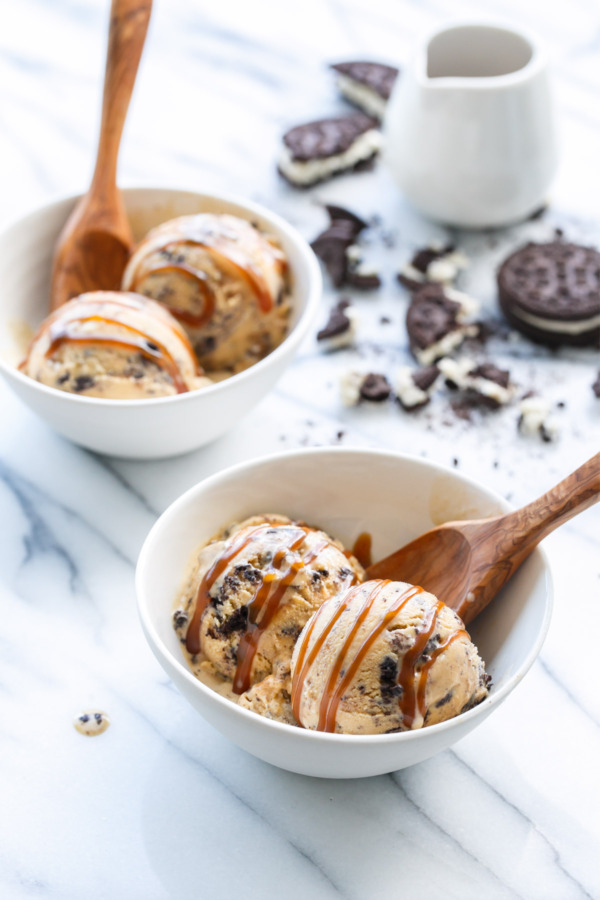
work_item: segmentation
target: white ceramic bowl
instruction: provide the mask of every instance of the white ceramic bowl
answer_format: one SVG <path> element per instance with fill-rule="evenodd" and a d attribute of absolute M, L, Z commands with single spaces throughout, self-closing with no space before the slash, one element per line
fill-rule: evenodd
<path fill-rule="evenodd" d="M 283 769 L 314 776 L 347 778 L 377 775 L 415 764 L 452 745 L 484 720 L 519 683 L 539 653 L 549 625 L 552 589 L 548 565 L 542 550 L 535 550 L 504 590 L 469 629 L 494 680 L 490 695 L 479 706 L 449 721 L 415 731 L 375 736 L 355 736 L 314 732 L 271 721 L 226 700 L 198 681 L 187 668 L 171 621 L 172 608 L 192 552 L 224 524 L 260 512 L 278 512 L 316 524 L 351 547 L 358 534 L 366 530 L 373 535 L 374 559 L 379 559 L 442 521 L 492 515 L 510 508 L 491 491 L 454 471 L 417 459 L 392 453 L 366 450 L 320 448 L 277 455 L 231 468 L 198 484 L 173 503 L 154 525 L 141 551 L 136 576 L 139 611 L 144 632 L 155 655 L 182 694 L 216 728 L 245 750 Z"/>
<path fill-rule="evenodd" d="M 77 198 L 70 198 L 40 209 L 9 227 L 0 237 L 0 370 L 16 394 L 52 427 L 75 442 L 96 451 L 122 457 L 155 458 L 183 453 L 211 442 L 230 428 L 269 391 L 291 360 L 310 325 L 319 302 L 322 289 L 320 269 L 312 250 L 296 230 L 275 214 L 258 205 L 224 195 L 210 195 L 170 189 L 139 188 L 123 192 L 135 239 L 139 240 L 151 227 L 176 216 L 205 211 L 230 213 L 253 221 L 276 237 L 288 258 L 291 273 L 292 311 L 289 334 L 278 348 L 248 370 L 206 389 L 171 397 L 140 400 L 107 400 L 66 393 L 41 384 L 19 372 L 16 366 L 23 357 L 23 332 L 36 329 L 48 313 L 51 264 L 55 241 Z"/>

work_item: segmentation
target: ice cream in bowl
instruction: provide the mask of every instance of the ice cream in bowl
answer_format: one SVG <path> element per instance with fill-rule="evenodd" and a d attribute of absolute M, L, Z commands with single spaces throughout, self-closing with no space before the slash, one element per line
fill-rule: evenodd
<path fill-rule="evenodd" d="M 380 451 L 325 448 L 284 454 L 241 465 L 205 480 L 182 496 L 158 520 L 141 550 L 136 579 L 141 623 L 152 650 L 179 690 L 208 721 L 244 749 L 271 763 L 296 772 L 325 777 L 361 777 L 391 771 L 419 762 L 452 745 L 484 720 L 518 684 L 539 652 L 550 620 L 551 578 L 543 551 L 537 549 L 485 611 L 467 627 L 443 601 L 417 585 L 383 579 L 369 580 L 353 549 L 361 557 L 359 536 L 369 533 L 375 561 L 442 521 L 490 516 L 507 510 L 507 504 L 486 488 L 453 471 L 410 457 Z"/>
<path fill-rule="evenodd" d="M 15 223 L 3 233 L 0 255 L 2 298 L 0 317 L 0 371 L 20 398 L 60 433 L 93 450 L 124 457 L 151 458 L 187 452 L 211 441 L 230 428 L 262 398 L 289 363 L 309 327 L 321 293 L 320 272 L 312 251 L 292 226 L 259 205 L 222 195 L 209 195 L 171 189 L 129 189 L 122 193 L 136 243 L 119 291 L 88 291 L 48 313 L 52 248 L 77 198 L 55 203 Z"/>

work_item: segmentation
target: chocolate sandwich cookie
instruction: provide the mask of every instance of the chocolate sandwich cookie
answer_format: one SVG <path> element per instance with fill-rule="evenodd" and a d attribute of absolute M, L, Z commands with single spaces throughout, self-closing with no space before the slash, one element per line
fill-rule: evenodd
<path fill-rule="evenodd" d="M 530 243 L 519 249 L 506 259 L 500 268 L 497 277 L 500 304 L 505 316 L 511 325 L 536 342 L 552 346 L 564 344 L 600 346 L 600 253 L 595 249 L 557 240 L 544 244 Z"/>
<path fill-rule="evenodd" d="M 352 61 L 335 64 L 330 67 L 337 73 L 337 86 L 343 96 L 351 103 L 368 114 L 382 120 L 393 86 L 399 73 L 397 68 L 380 63 L 363 61 Z"/>
<path fill-rule="evenodd" d="M 377 120 L 363 113 L 355 113 L 348 116 L 321 120 L 304 124 L 291 129 L 283 137 L 284 148 L 279 162 L 279 171 L 293 186 L 308 187 L 340 173 L 365 168 L 374 158 L 381 148 L 381 138 Z"/>
<path fill-rule="evenodd" d="M 406 325 L 412 353 L 421 364 L 427 366 L 456 349 L 466 337 L 475 337 L 478 332 L 478 325 L 465 321 L 476 309 L 473 300 L 466 295 L 434 283 L 423 286 L 415 292 L 407 312 Z"/>
<path fill-rule="evenodd" d="M 468 266 L 467 258 L 451 244 L 432 244 L 416 251 L 411 260 L 404 266 L 397 276 L 398 281 L 405 287 L 412 291 L 417 289 L 426 282 L 438 282 L 444 284 L 452 284 L 461 270 Z"/>
<path fill-rule="evenodd" d="M 490 361 L 479 363 L 467 358 L 457 360 L 448 358 L 439 361 L 439 368 L 449 388 L 463 391 L 468 406 L 484 406 L 490 409 L 497 409 L 510 403 L 514 396 L 515 387 L 511 381 L 509 371 L 500 368 Z"/>

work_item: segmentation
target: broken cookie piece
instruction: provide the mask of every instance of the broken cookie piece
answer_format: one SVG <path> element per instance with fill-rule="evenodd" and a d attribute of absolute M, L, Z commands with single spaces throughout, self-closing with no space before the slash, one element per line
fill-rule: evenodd
<path fill-rule="evenodd" d="M 503 370 L 489 362 L 479 364 L 472 360 L 465 358 L 457 360 L 445 358 L 439 361 L 438 366 L 447 383 L 451 387 L 467 392 L 472 400 L 476 401 L 492 409 L 496 409 L 509 403 L 514 396 L 515 389 L 510 380 L 510 374 L 507 370 Z"/>
<path fill-rule="evenodd" d="M 410 262 L 405 265 L 397 275 L 398 281 L 410 290 L 415 290 L 427 282 L 435 282 L 448 285 L 454 282 L 460 270 L 468 267 L 468 261 L 465 255 L 456 249 L 454 245 L 448 244 L 433 243 L 415 253 Z"/>
<path fill-rule="evenodd" d="M 347 116 L 320 120 L 304 124 L 291 129 L 283 137 L 284 146 L 279 162 L 279 171 L 288 182 L 297 187 L 308 187 L 341 173 L 364 168 L 379 152 L 382 142 L 377 120 L 360 112 Z"/>
<path fill-rule="evenodd" d="M 377 288 L 382 284 L 378 274 L 364 263 L 362 251 L 356 241 L 361 232 L 368 227 L 366 222 L 352 212 L 341 207 L 330 205 L 325 207 L 330 217 L 330 226 L 310 244 L 314 252 L 323 262 L 335 287 L 341 287 L 346 285 L 365 290 Z"/>
<path fill-rule="evenodd" d="M 543 398 L 533 394 L 523 398 L 519 405 L 519 417 L 517 423 L 518 431 L 524 436 L 539 436 L 545 442 L 551 442 L 557 438 L 559 432 L 558 423 L 551 413 L 551 404 Z"/>
<path fill-rule="evenodd" d="M 326 325 L 317 333 L 317 340 L 320 347 L 328 351 L 344 348 L 353 344 L 355 337 L 358 318 L 356 311 L 351 307 L 349 299 L 342 299 L 332 309 Z"/>
<path fill-rule="evenodd" d="M 478 302 L 465 294 L 433 283 L 424 285 L 415 292 L 407 313 L 406 324 L 411 351 L 420 364 L 426 366 L 451 353 L 468 337 L 475 337 L 478 333 L 478 325 L 467 321 L 478 312 Z"/>
<path fill-rule="evenodd" d="M 406 411 L 412 411 L 421 408 L 429 403 L 432 394 L 436 387 L 441 373 L 437 365 L 432 365 L 422 369 L 414 370 L 407 366 L 399 370 L 396 381 L 396 395 L 399 403 Z"/>
<path fill-rule="evenodd" d="M 399 71 L 396 67 L 374 62 L 360 61 L 352 61 L 335 64 L 331 67 L 337 74 L 336 83 L 341 94 L 351 103 L 368 114 L 382 120 L 388 101 Z"/>
<path fill-rule="evenodd" d="M 382 402 L 388 399 L 392 391 L 390 383 L 384 375 L 377 373 L 367 373 L 349 370 L 342 376 L 340 384 L 342 403 L 347 406 L 355 406 L 363 400 L 374 402 Z"/>

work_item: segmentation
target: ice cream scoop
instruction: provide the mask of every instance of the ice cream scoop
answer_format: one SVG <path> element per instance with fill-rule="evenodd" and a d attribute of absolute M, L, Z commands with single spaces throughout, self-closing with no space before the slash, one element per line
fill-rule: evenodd
<path fill-rule="evenodd" d="M 200 362 L 207 371 L 240 372 L 265 356 L 281 342 L 286 333 L 289 305 L 286 290 L 287 261 L 282 251 L 273 240 L 244 219 L 228 214 L 201 213 L 170 220 L 152 230 L 136 249 L 124 273 L 122 289 L 137 291 L 164 304 L 188 332 Z"/>
<path fill-rule="evenodd" d="M 67 392 L 108 399 L 138 399 L 175 395 L 210 384 L 210 380 L 200 375 L 194 354 L 186 334 L 170 314 L 160 305 L 140 295 L 105 291 L 85 293 L 61 306 L 45 320 L 31 343 L 26 357 L 19 367 L 23 372 L 41 383 Z"/>
<path fill-rule="evenodd" d="M 488 682 L 483 663 L 456 613 L 422 588 L 402 582 L 377 580 L 362 583 L 325 602 L 306 624 L 296 644 L 292 661 L 292 707 L 295 719 L 307 729 L 350 734 L 380 734 L 420 728 L 449 719 L 481 702 L 488 694 Z"/>
<path fill-rule="evenodd" d="M 295 642 L 312 613 L 327 599 L 362 579 L 363 568 L 339 543 L 322 531 L 277 515 L 258 515 L 223 530 L 196 554 L 174 614 L 174 624 L 184 644 L 191 669 L 203 680 L 207 677 L 221 679 L 221 686 L 230 687 L 232 695 L 242 696 L 241 704 L 274 718 L 291 717 L 289 690 L 290 663 Z"/>

